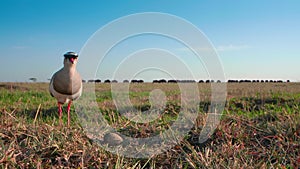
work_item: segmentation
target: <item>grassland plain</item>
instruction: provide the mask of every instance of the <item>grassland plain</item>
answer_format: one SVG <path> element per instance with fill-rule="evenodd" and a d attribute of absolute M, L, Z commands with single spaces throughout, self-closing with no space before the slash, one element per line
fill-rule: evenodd
<path fill-rule="evenodd" d="M 0 83 L 0 168 L 7 168 L 300 168 L 300 83 L 233 83 L 227 85 L 227 96 L 226 105 L 220 123 L 214 133 L 206 142 L 199 144 L 198 139 L 210 102 L 210 84 L 198 84 L 201 101 L 199 116 L 196 120 L 195 125 L 184 139 L 177 145 L 165 152 L 147 159 L 135 159 L 115 155 L 98 146 L 91 138 L 92 136 L 87 137 L 74 113 L 74 107 L 72 107 L 73 113 L 71 127 L 59 126 L 56 104 L 56 100 L 48 94 L 48 83 Z M 175 120 L 180 109 L 180 91 L 177 84 L 161 84 L 143 83 L 143 84 L 130 84 L 130 99 L 134 106 L 142 111 L 147 110 L 151 107 L 149 100 L 149 93 L 154 89 L 161 89 L 167 97 L 167 105 L 162 115 L 152 122 L 146 124 L 134 123 L 119 115 L 112 99 L 110 84 L 96 84 L 95 89 L 99 108 L 110 125 L 119 131 L 133 137 L 148 137 L 159 133 Z M 66 113 L 63 118 L 66 122 Z"/>

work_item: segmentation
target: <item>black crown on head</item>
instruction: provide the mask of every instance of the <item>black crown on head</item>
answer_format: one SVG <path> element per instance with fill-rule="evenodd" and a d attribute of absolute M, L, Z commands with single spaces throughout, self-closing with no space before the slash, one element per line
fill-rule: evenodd
<path fill-rule="evenodd" d="M 77 58 L 78 56 L 78 54 L 74 52 L 68 52 L 64 54 L 64 57 L 67 58 Z"/>

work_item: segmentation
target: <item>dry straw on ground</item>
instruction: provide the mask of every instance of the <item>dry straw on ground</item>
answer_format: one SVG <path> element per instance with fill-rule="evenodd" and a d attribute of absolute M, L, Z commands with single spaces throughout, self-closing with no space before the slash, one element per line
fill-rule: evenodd
<path fill-rule="evenodd" d="M 214 133 L 206 142 L 199 144 L 198 139 L 209 103 L 209 95 L 210 91 L 209 84 L 198 84 L 202 100 L 200 104 L 201 115 L 197 120 L 196 125 L 182 141 L 171 149 L 163 153 L 148 159 L 132 159 L 111 154 L 100 147 L 86 135 L 75 117 L 72 120 L 71 127 L 59 126 L 55 101 L 47 92 L 48 83 L 0 83 L 0 168 L 115 168 L 300 168 L 300 115 L 299 111 L 300 101 L 300 84 L 296 83 L 266 84 L 228 84 L 228 96 L 225 109 L 220 123 Z M 131 100 L 137 108 L 144 109 L 149 108 L 149 91 L 159 88 L 167 93 L 168 103 L 165 113 L 153 123 L 145 124 L 132 123 L 119 115 L 115 108 L 111 99 L 109 84 L 96 84 L 96 91 L 98 103 L 110 125 L 114 127 L 119 131 L 134 137 L 147 137 L 153 134 L 158 133 L 176 118 L 176 112 L 180 109 L 178 102 L 180 93 L 176 84 L 137 84 L 131 85 Z"/>

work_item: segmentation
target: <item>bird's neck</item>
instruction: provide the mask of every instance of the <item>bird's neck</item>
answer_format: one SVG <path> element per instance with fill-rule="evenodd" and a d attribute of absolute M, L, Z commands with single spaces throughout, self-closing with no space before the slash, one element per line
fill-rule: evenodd
<path fill-rule="evenodd" d="M 74 66 L 66 66 L 62 69 L 64 69 L 64 71 L 68 72 L 71 77 L 76 71 L 76 67 Z"/>

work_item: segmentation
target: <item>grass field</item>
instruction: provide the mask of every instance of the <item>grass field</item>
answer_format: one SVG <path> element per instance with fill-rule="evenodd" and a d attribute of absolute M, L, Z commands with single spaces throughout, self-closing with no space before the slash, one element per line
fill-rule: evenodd
<path fill-rule="evenodd" d="M 217 128 L 206 142 L 199 144 L 198 139 L 203 124 L 205 120 L 205 115 L 209 110 L 210 84 L 198 84 L 201 101 L 199 105 L 200 109 L 199 116 L 196 120 L 195 125 L 179 144 L 167 151 L 147 159 L 138 159 L 119 156 L 106 151 L 86 135 L 74 113 L 74 107 L 72 107 L 72 120 L 70 129 L 66 124 L 66 112 L 63 117 L 64 125 L 59 126 L 56 101 L 48 92 L 48 83 L 0 83 L 0 168 L 134 168 L 300 168 L 300 83 L 237 83 L 227 84 L 227 100 L 220 123 Z M 110 84 L 96 84 L 96 90 L 97 102 L 103 115 L 112 127 L 132 137 L 148 137 L 161 132 L 176 119 L 180 108 L 180 91 L 177 84 L 159 84 L 143 83 L 143 84 L 130 84 L 130 99 L 135 107 L 143 111 L 150 108 L 149 93 L 154 89 L 161 89 L 167 97 L 167 105 L 161 117 L 150 123 L 144 124 L 134 123 L 119 115 L 112 100 Z"/>

